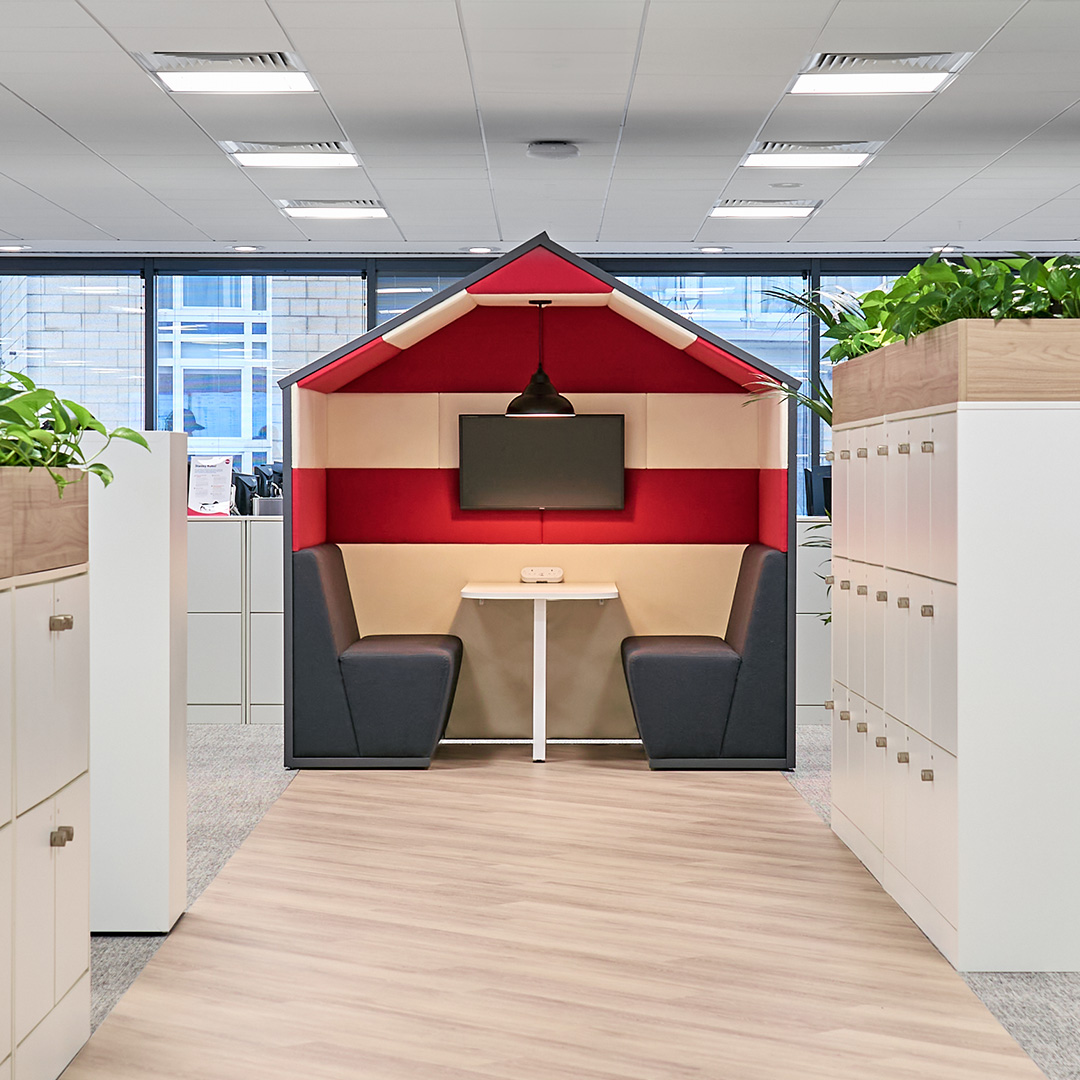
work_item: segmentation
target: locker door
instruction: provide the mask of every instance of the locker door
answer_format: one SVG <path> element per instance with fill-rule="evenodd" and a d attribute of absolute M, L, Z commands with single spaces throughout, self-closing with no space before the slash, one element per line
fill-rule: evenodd
<path fill-rule="evenodd" d="M 907 531 L 908 565 L 904 568 L 921 575 L 929 576 L 931 567 L 930 542 L 931 518 L 931 467 L 933 455 L 929 448 L 933 445 L 932 421 L 930 417 L 920 417 L 909 420 L 910 451 L 908 469 L 907 498 Z"/>
<path fill-rule="evenodd" d="M 929 740 L 913 730 L 908 731 L 909 760 L 907 771 L 906 811 L 905 876 L 928 900 L 932 891 L 933 793 L 929 781 L 923 781 L 924 770 L 931 769 Z"/>
<path fill-rule="evenodd" d="M 849 590 L 848 625 L 848 685 L 851 690 L 861 696 L 865 695 L 866 608 L 868 591 L 867 576 L 867 568 L 862 564 L 852 563 L 849 570 L 851 585 Z"/>
<path fill-rule="evenodd" d="M 883 847 L 884 788 L 884 774 L 886 755 L 885 717 L 883 711 L 872 703 L 867 703 L 865 711 L 866 731 L 863 735 L 864 778 L 863 782 L 864 822 L 863 830 L 866 836 L 881 851 Z"/>
<path fill-rule="evenodd" d="M 55 937 L 55 1001 L 59 1001 L 88 969 L 90 938 L 89 915 L 90 864 L 89 795 L 89 776 L 85 774 L 56 795 L 55 802 L 56 829 L 66 825 L 73 830 L 73 838 L 62 847 L 54 849 L 56 880 Z"/>
<path fill-rule="evenodd" d="M 0 829 L 0 926 L 5 929 L 0 935 L 0 986 L 0 1061 L 7 1057 L 12 1048 L 11 1036 L 12 1022 L 12 987 L 11 983 L 12 959 L 12 936 L 10 930 L 12 925 L 13 907 L 12 880 L 14 826 L 8 825 Z"/>
<path fill-rule="evenodd" d="M 832 538 L 834 557 L 849 557 L 848 523 L 849 519 L 848 494 L 848 480 L 850 465 L 848 430 L 834 430 L 832 434 L 833 461 L 832 467 Z"/>
<path fill-rule="evenodd" d="M 957 548 L 957 414 L 953 412 L 932 417 L 931 439 L 933 446 L 930 465 L 931 476 L 930 543 L 929 576 L 949 582 L 957 582 L 956 560 Z"/>
<path fill-rule="evenodd" d="M 926 897 L 954 928 L 958 923 L 958 818 L 957 795 L 957 758 L 931 742 L 928 747 L 928 763 L 934 779 L 920 782 L 920 787 L 927 789 L 926 815 L 932 831 L 927 841 L 927 860 Z"/>
<path fill-rule="evenodd" d="M 906 721 L 907 709 L 907 647 L 908 625 L 911 612 L 908 576 L 900 571 L 887 569 L 885 578 L 887 595 L 885 606 L 884 655 L 884 708 L 886 713 L 902 721 Z"/>
<path fill-rule="evenodd" d="M 89 576 L 83 574 L 55 582 L 53 586 L 53 616 L 71 616 L 71 629 L 52 631 L 54 672 L 53 720 L 56 742 L 52 749 L 57 762 L 58 775 L 54 791 L 87 770 L 89 750 Z"/>
<path fill-rule="evenodd" d="M 0 826 L 9 821 L 12 815 L 12 771 L 9 757 L 12 748 L 13 640 L 13 591 L 0 591 Z"/>
<path fill-rule="evenodd" d="M 834 681 L 848 687 L 849 678 L 848 655 L 850 630 L 849 620 L 851 591 L 851 565 L 845 558 L 833 557 L 832 612 L 832 669 Z"/>
<path fill-rule="evenodd" d="M 907 525 L 907 477 L 910 460 L 910 440 L 907 420 L 888 422 L 885 426 L 885 443 L 888 451 L 885 459 L 885 500 L 884 561 L 886 566 L 899 569 L 906 569 L 908 564 Z"/>
<path fill-rule="evenodd" d="M 50 837 L 54 827 L 54 800 L 48 799 L 16 820 L 15 824 L 14 961 L 14 980 L 15 1042 L 19 1043 L 52 1008 L 55 1002 L 55 889 L 53 849 L 50 845 Z"/>
<path fill-rule="evenodd" d="M 867 566 L 866 571 L 867 593 L 864 599 L 865 623 L 865 696 L 867 701 L 880 708 L 884 707 L 885 622 L 888 594 L 884 569 L 877 566 Z"/>
<path fill-rule="evenodd" d="M 907 652 L 907 704 L 905 722 L 914 730 L 928 738 L 930 734 L 930 674 L 933 616 L 933 597 L 931 580 L 909 574 L 910 609 L 908 617 Z"/>
<path fill-rule="evenodd" d="M 847 492 L 848 514 L 848 547 L 850 556 L 853 560 L 866 561 L 865 526 L 866 480 L 868 453 L 866 428 L 855 428 L 848 431 L 848 449 L 850 456 L 848 462 L 848 487 Z"/>
<path fill-rule="evenodd" d="M 16 633 L 14 647 L 14 665 L 18 673 L 14 696 L 16 813 L 20 814 L 51 795 L 63 785 L 66 763 L 58 756 L 59 742 L 54 701 L 55 694 L 54 639 L 59 635 L 49 630 L 49 621 L 54 612 L 53 583 L 42 583 L 16 589 L 14 601 Z"/>
<path fill-rule="evenodd" d="M 851 785 L 847 749 L 848 730 L 850 723 L 850 714 L 847 688 L 834 681 L 832 689 L 833 709 L 831 713 L 831 802 L 849 817 Z"/>
<path fill-rule="evenodd" d="M 886 715 L 883 723 L 885 739 L 882 788 L 883 794 L 883 852 L 886 859 L 901 873 L 906 875 L 907 815 L 907 793 L 910 780 L 910 760 L 909 729 L 899 721 Z"/>
<path fill-rule="evenodd" d="M 866 702 L 857 694 L 848 694 L 848 711 L 850 718 L 847 724 L 846 737 L 848 778 L 847 807 L 841 807 L 851 822 L 862 831 L 866 833 L 866 751 L 868 724 L 866 713 Z"/>
<path fill-rule="evenodd" d="M 930 739 L 954 755 L 958 752 L 957 741 L 957 586 L 951 583 L 933 582 L 931 588 L 931 601 L 934 613 L 931 620 L 930 641 Z"/>
<path fill-rule="evenodd" d="M 885 428 L 883 424 L 875 424 L 866 429 L 867 456 L 863 461 L 865 481 L 864 510 L 864 547 L 866 562 L 874 564 L 884 564 L 886 500 L 886 469 L 889 448 L 886 442 Z"/>

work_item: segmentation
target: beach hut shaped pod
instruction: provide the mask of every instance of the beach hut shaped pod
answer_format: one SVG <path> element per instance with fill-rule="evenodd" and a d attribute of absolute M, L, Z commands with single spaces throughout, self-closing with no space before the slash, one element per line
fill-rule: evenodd
<path fill-rule="evenodd" d="M 456 284 L 283 379 L 285 507 L 286 764 L 301 767 L 347 767 L 350 757 L 321 746 L 293 703 L 291 553 L 328 542 L 341 546 L 360 634 L 456 633 L 466 650 L 447 738 L 526 738 L 530 732 L 531 606 L 523 601 L 478 604 L 459 595 L 466 581 L 516 581 L 524 565 L 561 565 L 567 581 L 616 581 L 621 595 L 617 602 L 553 604 L 548 629 L 548 733 L 551 738 L 625 739 L 637 736 L 618 655 L 621 639 L 632 634 L 724 634 L 743 549 L 755 541 L 790 553 L 795 539 L 795 404 L 768 389 L 797 381 L 622 283 L 541 234 Z M 502 414 L 537 369 L 539 299 L 551 301 L 544 314 L 543 365 L 557 390 L 571 400 L 578 415 L 605 413 L 625 416 L 625 504 L 622 510 L 462 510 L 458 492 L 459 415 Z M 786 752 L 765 764 L 780 769 L 794 764 L 794 559 L 788 558 Z"/>

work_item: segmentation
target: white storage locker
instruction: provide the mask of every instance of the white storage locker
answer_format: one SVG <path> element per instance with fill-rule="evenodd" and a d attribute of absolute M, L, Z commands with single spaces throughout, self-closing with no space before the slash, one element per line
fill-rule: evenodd
<path fill-rule="evenodd" d="M 866 566 L 867 591 L 864 604 L 865 664 L 865 696 L 867 701 L 880 708 L 884 707 L 885 623 L 888 595 L 885 569 L 879 566 Z"/>
<path fill-rule="evenodd" d="M 12 1051 L 12 984 L 13 944 L 11 931 L 13 912 L 13 880 L 11 872 L 14 854 L 13 847 L 14 826 L 10 824 L 0 828 L 0 927 L 4 928 L 0 935 L 0 973 L 8 973 L 0 976 L 0 1062 Z"/>
<path fill-rule="evenodd" d="M 886 741 L 885 716 L 880 707 L 868 702 L 865 707 L 865 725 L 863 753 L 863 794 L 860 802 L 861 818 L 860 827 L 864 834 L 879 851 L 883 850 L 883 829 L 884 807 L 883 793 Z"/>
<path fill-rule="evenodd" d="M 0 826 L 12 819 L 12 772 L 8 758 L 12 748 L 13 717 L 12 712 L 14 650 L 13 645 L 13 590 L 0 591 L 0 749 L 0 821 Z M 0 1060 L 4 1055 L 0 1051 Z"/>
<path fill-rule="evenodd" d="M 938 745 L 954 754 L 958 753 L 957 740 L 957 631 L 957 586 L 951 583 L 935 581 L 931 583 L 930 594 L 933 611 L 930 634 L 930 722 L 929 737 Z"/>
<path fill-rule="evenodd" d="M 904 722 L 915 731 L 929 738 L 930 734 L 930 681 L 933 617 L 933 584 L 930 579 L 909 573 L 905 586 L 910 606 L 909 610 L 906 657 L 907 667 L 907 704 Z"/>
<path fill-rule="evenodd" d="M 927 572 L 931 577 L 948 582 L 957 582 L 957 413 L 951 412 L 931 417 L 930 493 L 931 497 L 929 562 Z"/>
<path fill-rule="evenodd" d="M 907 587 L 907 575 L 900 570 L 886 569 L 885 580 L 888 597 L 885 606 L 884 706 L 886 713 L 902 721 L 906 721 L 907 709 L 907 646 L 908 626 L 911 614 L 910 591 Z"/>
<path fill-rule="evenodd" d="M 885 739 L 882 787 L 883 801 L 883 853 L 886 860 L 902 874 L 906 874 L 906 854 L 908 819 L 907 798 L 910 781 L 910 732 L 906 725 L 886 714 L 883 725 Z"/>
<path fill-rule="evenodd" d="M 908 422 L 910 445 L 906 492 L 907 512 L 907 565 L 899 568 L 924 576 L 929 575 L 932 563 L 930 550 L 931 538 L 931 479 L 933 430 L 931 416 L 911 418 Z"/>
<path fill-rule="evenodd" d="M 885 423 L 885 442 L 888 452 L 885 463 L 884 550 L 884 565 L 904 569 L 908 566 L 908 546 L 907 542 L 908 524 L 907 489 L 910 454 L 909 426 L 907 420 L 896 420 Z"/>
<path fill-rule="evenodd" d="M 867 457 L 863 459 L 864 481 L 864 558 L 870 564 L 884 564 L 886 516 L 888 448 L 884 423 L 866 428 L 866 443 Z"/>
<path fill-rule="evenodd" d="M 834 805 L 846 813 L 850 810 L 850 770 L 847 758 L 847 734 L 850 721 L 850 714 L 847 688 L 840 683 L 834 681 L 832 689 L 831 734 L 831 769 L 832 783 L 831 798 Z"/>
<path fill-rule="evenodd" d="M 834 430 L 832 434 L 832 519 L 833 523 L 832 531 L 833 557 L 850 558 L 849 543 L 849 530 L 848 483 L 850 462 L 849 435 L 848 430 Z"/>
<path fill-rule="evenodd" d="M 848 650 L 850 601 L 852 584 L 850 575 L 852 566 L 847 559 L 834 556 L 832 570 L 833 581 L 832 588 L 832 667 L 833 679 L 847 687 L 849 683 Z"/>
<path fill-rule="evenodd" d="M 54 799 L 49 798 L 19 817 L 15 823 L 14 966 L 14 1037 L 17 1044 L 42 1020 L 55 1004 L 55 887 L 54 850 L 50 845 L 50 836 L 56 827 Z"/>
<path fill-rule="evenodd" d="M 848 605 L 848 688 L 863 697 L 865 693 L 866 613 L 868 588 L 866 564 L 852 563 L 849 568 L 850 582 Z"/>
<path fill-rule="evenodd" d="M 848 430 L 848 477 L 847 500 L 848 526 L 848 553 L 853 560 L 865 561 L 866 555 L 865 520 L 867 463 L 868 459 L 867 429 L 861 427 Z"/>
<path fill-rule="evenodd" d="M 188 617 L 189 638 L 188 645 L 188 703 L 192 705 L 241 705 L 243 672 L 242 615 L 238 613 L 191 613 Z"/>
<path fill-rule="evenodd" d="M 57 828 L 66 827 L 74 834 L 63 847 L 53 849 L 55 872 L 55 997 L 58 1003 L 88 970 L 90 933 L 89 919 L 90 849 L 89 813 L 90 793 L 89 775 L 85 773 L 55 796 L 55 819 Z"/>
<path fill-rule="evenodd" d="M 244 519 L 237 517 L 216 519 L 206 518 L 189 520 L 188 537 L 188 612 L 241 612 L 243 605 L 243 565 Z"/>

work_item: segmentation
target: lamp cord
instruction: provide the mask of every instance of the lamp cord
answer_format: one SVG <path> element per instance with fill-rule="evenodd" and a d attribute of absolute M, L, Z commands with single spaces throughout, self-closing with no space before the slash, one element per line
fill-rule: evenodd
<path fill-rule="evenodd" d="M 529 304 L 536 305 L 538 312 L 538 372 L 543 372 L 543 313 L 544 307 L 552 302 L 551 300 L 530 300 Z"/>

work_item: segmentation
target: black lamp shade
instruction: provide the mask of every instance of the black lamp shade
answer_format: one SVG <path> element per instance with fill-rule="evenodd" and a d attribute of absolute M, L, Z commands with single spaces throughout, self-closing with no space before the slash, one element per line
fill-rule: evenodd
<path fill-rule="evenodd" d="M 542 367 L 538 368 L 523 393 L 514 398 L 507 407 L 505 416 L 575 416 L 574 406 L 568 399 L 557 392 Z"/>

